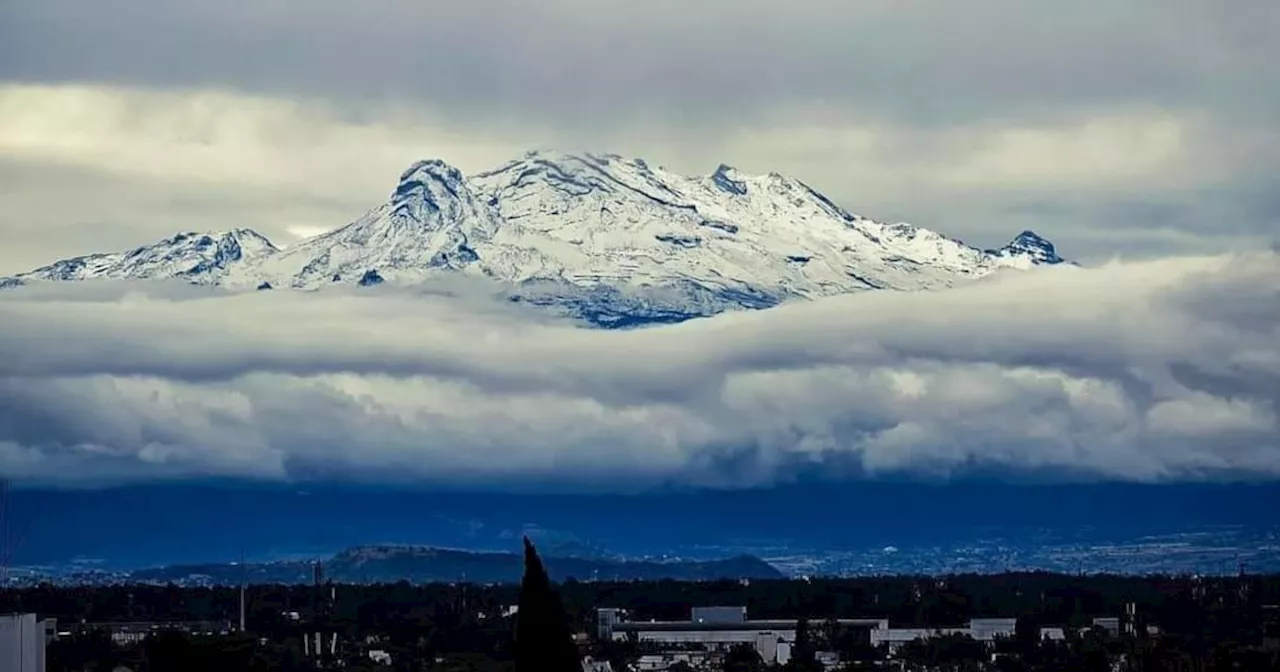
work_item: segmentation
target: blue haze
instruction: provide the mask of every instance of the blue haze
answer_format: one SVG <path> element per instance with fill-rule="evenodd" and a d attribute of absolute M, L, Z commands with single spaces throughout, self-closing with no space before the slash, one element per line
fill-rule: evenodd
<path fill-rule="evenodd" d="M 637 495 L 566 495 L 425 490 L 406 487 L 378 487 L 320 483 L 269 485 L 233 482 L 151 485 L 92 490 L 12 490 L 7 513 L 13 565 L 56 564 L 89 557 L 112 569 L 235 559 L 243 546 L 250 560 L 266 560 L 318 556 L 365 543 L 425 544 L 477 550 L 512 550 L 526 531 L 567 553 L 633 557 L 648 556 L 723 557 L 735 550 L 818 553 L 842 553 L 887 547 L 966 545 L 995 536 L 1034 546 L 1046 536 L 1102 545 L 1142 536 L 1227 528 L 1265 532 L 1276 527 L 1275 512 L 1280 510 L 1280 484 L 1019 484 L 975 479 L 945 483 L 867 481 L 804 483 L 764 490 L 659 492 Z"/>

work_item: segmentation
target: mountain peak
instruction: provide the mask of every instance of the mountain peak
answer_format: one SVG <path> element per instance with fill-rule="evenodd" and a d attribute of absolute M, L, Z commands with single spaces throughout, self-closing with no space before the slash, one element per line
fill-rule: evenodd
<path fill-rule="evenodd" d="M 1033 245 L 1043 245 L 1050 244 L 1048 240 L 1042 237 L 1032 230 L 1025 230 L 1015 237 L 1014 242 L 1019 243 Z"/>
<path fill-rule="evenodd" d="M 430 222 L 433 218 L 433 213 L 447 212 L 446 218 L 454 218 L 460 209 L 466 210 L 473 206 L 474 196 L 461 170 L 439 159 L 429 159 L 415 162 L 401 174 L 399 181 L 391 196 L 389 204 L 393 213 L 418 222 Z"/>
<path fill-rule="evenodd" d="M 196 244 L 201 245 L 221 244 L 226 245 L 235 245 L 254 251 L 279 249 L 269 238 L 253 229 L 241 227 L 223 231 L 188 231 L 180 233 L 173 238 L 166 240 L 175 242 L 192 241 Z"/>
<path fill-rule="evenodd" d="M 155 244 L 138 248 L 129 254 L 134 254 L 141 250 L 153 250 L 159 247 L 168 246 L 176 251 L 187 248 L 198 254 L 202 254 L 201 250 L 216 250 L 214 254 L 228 260 L 235 260 L 277 252 L 280 248 L 265 236 L 252 229 L 246 228 L 236 228 L 224 231 L 187 231 L 181 232 L 170 238 L 164 239 Z"/>
<path fill-rule="evenodd" d="M 1049 265 L 1062 263 L 1066 260 L 1059 256 L 1053 243 L 1030 230 L 1025 230 L 1016 237 L 1007 245 L 997 252 L 1005 253 L 1012 255 L 1028 257 L 1036 263 Z"/>
<path fill-rule="evenodd" d="M 728 193 L 740 196 L 746 195 L 748 190 L 746 182 L 743 178 L 742 174 L 735 168 L 727 164 L 721 163 L 711 176 L 712 180 L 718 188 Z"/>
<path fill-rule="evenodd" d="M 396 200 L 413 194 L 432 193 L 442 189 L 456 195 L 457 187 L 466 180 L 459 169 L 439 159 L 428 159 L 415 162 L 401 174 L 392 198 Z"/>
<path fill-rule="evenodd" d="M 509 162 L 505 165 L 537 163 L 552 164 L 559 166 L 576 163 L 581 164 L 607 165 L 613 162 L 624 162 L 629 160 L 620 155 L 609 153 L 596 153 L 581 151 L 566 151 L 549 148 L 537 148 L 528 151 L 520 158 Z"/>
<path fill-rule="evenodd" d="M 400 175 L 399 182 L 413 181 L 426 178 L 458 181 L 463 178 L 460 170 L 439 158 L 418 160 L 411 165 Z"/>

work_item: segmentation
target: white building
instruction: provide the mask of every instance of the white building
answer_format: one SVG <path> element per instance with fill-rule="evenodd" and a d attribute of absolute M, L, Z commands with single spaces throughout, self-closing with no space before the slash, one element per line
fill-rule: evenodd
<path fill-rule="evenodd" d="M 597 661 L 588 656 L 583 659 L 582 664 L 582 672 L 613 672 L 612 666 L 609 661 Z"/>
<path fill-rule="evenodd" d="M 1066 641 L 1066 633 L 1065 628 L 1057 627 L 1042 627 L 1040 630 L 1040 639 L 1055 642 Z"/>
<path fill-rule="evenodd" d="M 1012 638 L 1016 633 L 1017 618 L 1002 619 L 972 619 L 965 628 L 946 628 L 924 629 L 920 628 L 900 629 L 879 628 L 870 630 L 870 642 L 872 646 L 886 646 L 891 654 L 897 652 L 903 645 L 918 640 L 950 636 L 967 636 L 977 641 L 989 643 L 993 642 L 998 638 Z"/>
<path fill-rule="evenodd" d="M 1117 617 L 1102 617 L 1093 619 L 1093 627 L 1103 629 L 1113 637 L 1119 636 L 1121 628 L 1121 620 Z"/>
<path fill-rule="evenodd" d="M 1016 635 L 1017 618 L 983 618 L 970 620 L 967 634 L 975 640 L 985 642 L 992 642 L 997 638 L 1012 638 Z"/>
<path fill-rule="evenodd" d="M 815 659 L 822 668 L 827 671 L 832 671 L 840 668 L 840 655 L 836 652 L 832 652 L 820 651 L 815 653 Z"/>
<path fill-rule="evenodd" d="M 696 646 L 708 651 L 725 652 L 739 645 L 749 645 L 768 663 L 783 663 L 790 657 L 798 623 L 796 619 L 777 619 L 755 620 L 747 619 L 745 608 L 741 607 L 694 608 L 688 621 L 628 621 L 625 612 L 615 609 L 597 609 L 600 639 L 620 641 L 632 638 L 641 643 L 670 645 L 678 650 Z M 887 619 L 840 619 L 835 622 L 841 626 L 863 628 L 873 631 L 888 628 Z"/>
<path fill-rule="evenodd" d="M 0 670 L 7 672 L 46 672 L 45 653 L 48 624 L 44 621 L 38 621 L 35 614 L 0 615 Z"/>
<path fill-rule="evenodd" d="M 936 629 L 914 628 L 894 628 L 892 629 L 875 629 L 870 632 L 870 644 L 874 647 L 885 646 L 890 654 L 894 654 L 906 644 L 919 640 L 956 635 L 967 635 L 968 631 L 963 628 L 944 628 Z"/>
<path fill-rule="evenodd" d="M 792 644 L 784 642 L 779 642 L 776 646 L 776 657 L 774 662 L 779 665 L 785 665 L 791 660 L 792 654 Z"/>

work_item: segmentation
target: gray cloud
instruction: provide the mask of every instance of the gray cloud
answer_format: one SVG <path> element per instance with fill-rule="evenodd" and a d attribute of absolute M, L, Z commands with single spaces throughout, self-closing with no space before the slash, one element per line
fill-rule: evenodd
<path fill-rule="evenodd" d="M 400 0 L 362 2 L 263 0 L 246 9 L 208 0 L 14 0 L 0 4 L 0 170 L 21 174 L 22 188 L 9 187 L 0 229 L 22 241 L 0 251 L 0 273 L 18 272 L 68 254 L 131 246 L 178 228 L 249 224 L 271 232 L 336 227 L 381 198 L 400 169 L 417 158 L 441 157 L 471 171 L 487 168 L 534 145 L 638 155 L 684 172 L 707 173 L 723 160 L 750 171 L 792 173 L 868 217 L 911 221 L 988 247 L 1027 227 L 1047 234 L 1075 259 L 1258 248 L 1280 231 L 1275 204 L 1280 168 L 1280 49 L 1274 42 L 1280 19 L 1270 0 L 1239 0 L 1228 5 L 1132 0 L 1097 6 L 1035 0 L 834 2 L 830 0 L 661 2 L 483 0 L 442 5 Z M 68 180 L 87 184 L 91 198 L 66 198 Z M 20 85 L 44 85 L 48 89 L 11 96 Z"/>
<path fill-rule="evenodd" d="M 455 287 L 432 294 L 261 293 L 229 295 L 190 288 L 96 285 L 29 288 L 0 297 L 0 470 L 49 482 L 237 476 L 273 479 L 327 476 L 500 484 L 516 482 L 612 490 L 667 483 L 740 487 L 774 482 L 815 464 L 876 475 L 961 473 L 972 468 L 1151 481 L 1280 475 L 1280 264 L 1275 254 L 1122 263 L 999 276 L 953 291 L 912 294 L 869 293 L 624 333 L 582 329 L 483 299 L 488 289 Z"/>
<path fill-rule="evenodd" d="M 636 3 L 563 0 L 530 3 L 502 0 L 427 5 L 409 0 L 385 0 L 356 4 L 327 0 L 303 3 L 269 0 L 236 11 L 210 0 L 128 0 L 107 6 L 90 0 L 43 0 L 5 4 L 5 74 L 14 79 L 82 81 L 191 86 L 197 84 L 309 95 L 418 97 L 460 114 L 611 125 L 650 115 L 732 124 L 790 101 L 821 101 L 924 123 L 1076 113 L 1080 106 L 1131 104 L 1204 108 L 1275 105 L 1275 48 L 1269 38 L 1280 24 L 1268 0 L 1247 0 L 1223 7 L 1141 0 L 1086 7 L 1041 0 L 1014 3 L 992 0 L 965 3 L 799 0 L 785 7 L 762 0 Z"/>

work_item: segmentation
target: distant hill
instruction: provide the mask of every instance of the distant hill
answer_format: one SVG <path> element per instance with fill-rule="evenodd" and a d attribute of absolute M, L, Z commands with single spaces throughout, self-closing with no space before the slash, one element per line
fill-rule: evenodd
<path fill-rule="evenodd" d="M 522 556 L 514 553 L 475 552 L 422 546 L 385 546 L 357 546 L 339 553 L 324 563 L 324 576 L 335 581 L 356 583 L 410 580 L 414 582 L 467 581 L 482 583 L 519 582 L 523 568 Z M 781 571 L 757 557 L 743 555 L 727 559 L 706 561 L 641 561 L 594 559 L 573 557 L 548 557 L 544 560 L 553 580 L 658 580 L 669 579 L 691 581 L 746 578 L 755 579 L 785 578 Z M 268 563 L 252 563 L 242 567 L 231 563 L 176 565 L 135 571 L 130 575 L 138 581 L 177 581 L 201 576 L 214 583 L 233 584 L 240 582 L 242 576 L 251 583 L 309 583 L 313 577 L 311 563 L 304 561 L 284 561 Z"/>

